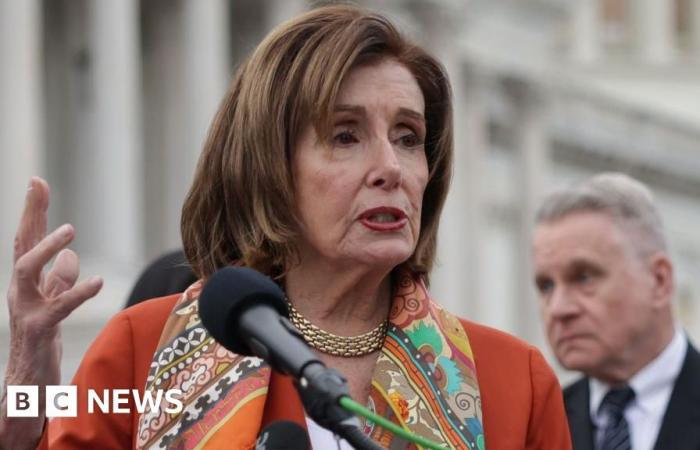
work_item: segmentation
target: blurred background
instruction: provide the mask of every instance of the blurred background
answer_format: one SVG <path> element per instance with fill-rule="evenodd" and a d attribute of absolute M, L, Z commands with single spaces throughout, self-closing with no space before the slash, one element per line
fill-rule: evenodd
<path fill-rule="evenodd" d="M 431 282 L 434 296 L 456 314 L 509 331 L 539 346 L 556 366 L 544 341 L 530 270 L 529 243 L 534 210 L 543 193 L 602 170 L 623 171 L 646 182 L 655 192 L 665 223 L 676 266 L 678 316 L 696 343 L 700 341 L 700 56 L 700 0 L 371 0 L 357 2 L 387 14 L 402 30 L 437 55 L 448 69 L 455 93 L 456 161 L 453 184 L 441 227 L 439 262 Z M 0 290 L 5 293 L 9 282 L 13 238 L 30 175 L 46 177 L 51 187 L 50 228 L 71 221 L 78 231 L 73 247 L 81 257 L 83 277 L 100 273 L 105 279 L 104 290 L 74 313 L 64 325 L 64 381 L 68 383 L 85 349 L 105 322 L 122 307 L 137 276 L 151 259 L 180 246 L 179 213 L 210 120 L 238 63 L 274 25 L 311 6 L 303 0 L 0 0 Z M 0 307 L 0 369 L 4 373 L 9 341 L 7 309 Z M 564 383 L 573 376 L 556 368 Z"/>

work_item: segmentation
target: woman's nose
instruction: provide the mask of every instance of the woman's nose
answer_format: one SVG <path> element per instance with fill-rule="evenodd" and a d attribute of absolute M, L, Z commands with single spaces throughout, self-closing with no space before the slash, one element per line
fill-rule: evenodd
<path fill-rule="evenodd" d="M 402 172 L 395 148 L 389 140 L 385 138 L 376 140 L 372 168 L 369 174 L 368 183 L 373 187 L 379 187 L 385 189 L 394 189 L 401 185 L 402 177 Z"/>

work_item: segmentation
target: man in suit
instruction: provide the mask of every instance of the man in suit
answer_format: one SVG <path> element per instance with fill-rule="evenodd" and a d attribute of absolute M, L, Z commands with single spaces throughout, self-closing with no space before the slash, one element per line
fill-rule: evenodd
<path fill-rule="evenodd" d="M 675 320 L 672 312 L 673 271 L 660 218 L 650 192 L 642 183 L 622 174 L 602 174 L 589 179 L 577 186 L 551 194 L 545 199 L 538 212 L 533 240 L 533 265 L 547 337 L 555 355 L 564 368 L 582 372 L 584 377 L 564 390 L 564 397 L 575 450 L 696 450 L 700 449 L 700 356 Z"/>

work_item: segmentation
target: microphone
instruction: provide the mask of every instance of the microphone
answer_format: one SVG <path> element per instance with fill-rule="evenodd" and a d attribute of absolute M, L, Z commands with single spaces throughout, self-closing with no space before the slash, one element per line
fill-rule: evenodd
<path fill-rule="evenodd" d="M 214 273 L 207 281 L 199 297 L 199 313 L 202 323 L 214 339 L 229 350 L 240 355 L 257 356 L 268 362 L 273 369 L 292 376 L 307 414 L 318 424 L 340 435 L 357 449 L 382 449 L 361 432 L 359 419 L 340 405 L 340 398 L 350 397 L 346 379 L 337 371 L 324 365 L 308 347 L 297 329 L 289 322 L 285 296 L 281 288 L 266 276 L 252 269 L 237 267 L 225 267 Z"/>
<path fill-rule="evenodd" d="M 264 275 L 252 269 L 244 268 L 225 267 L 214 273 L 205 284 L 199 297 L 199 314 L 203 324 L 215 340 L 234 353 L 247 356 L 258 356 L 267 361 L 275 370 L 289 375 L 299 380 L 308 366 L 314 364 L 324 365 L 308 347 L 299 333 L 287 319 L 288 313 L 284 294 L 280 287 Z"/>
<path fill-rule="evenodd" d="M 311 447 L 308 435 L 302 427 L 296 423 L 291 421 L 275 421 L 264 428 L 256 442 L 255 450 L 310 450 Z"/>

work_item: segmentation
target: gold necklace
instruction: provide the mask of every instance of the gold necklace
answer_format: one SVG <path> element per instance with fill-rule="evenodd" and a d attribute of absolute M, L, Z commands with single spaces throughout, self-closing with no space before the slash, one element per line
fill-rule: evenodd
<path fill-rule="evenodd" d="M 363 334 L 355 336 L 339 336 L 328 332 L 316 326 L 303 316 L 299 312 L 292 304 L 288 302 L 291 323 L 299 330 L 307 343 L 312 347 L 324 353 L 335 356 L 350 357 L 363 356 L 374 352 L 382 348 L 388 325 L 388 320 L 384 321 L 374 329 Z"/>

